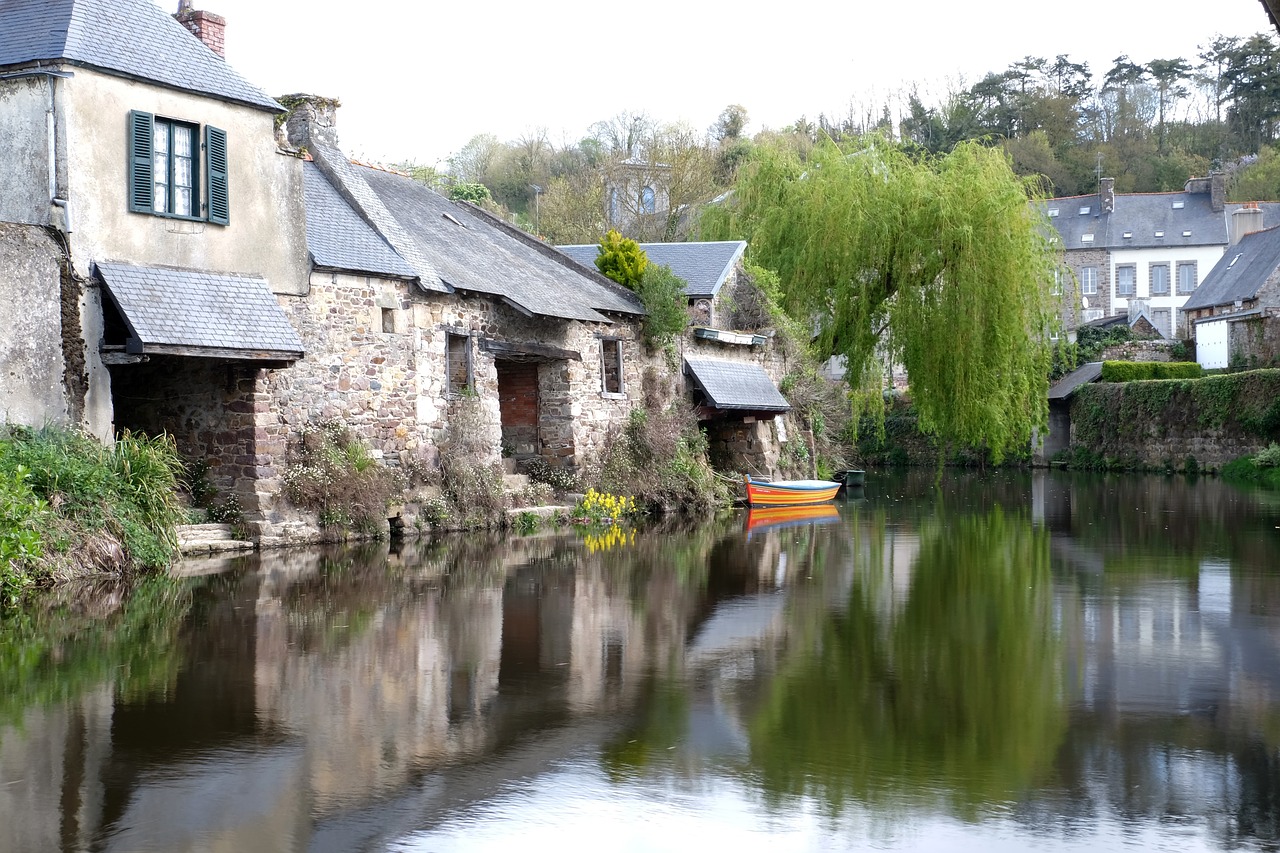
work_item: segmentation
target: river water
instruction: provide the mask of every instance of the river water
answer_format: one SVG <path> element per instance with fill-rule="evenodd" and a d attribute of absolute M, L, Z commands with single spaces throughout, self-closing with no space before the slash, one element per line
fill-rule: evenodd
<path fill-rule="evenodd" d="M 1280 849 L 1280 509 L 1275 498 L 1185 477 L 916 473 L 871 475 L 866 487 L 816 517 L 765 517 L 740 511 L 696 528 L 494 537 L 471 535 L 389 545 L 287 551 L 186 569 L 190 577 L 146 583 L 129 597 L 111 588 L 79 593 L 0 622 L 0 851 L 480 851 L 1173 850 Z"/>

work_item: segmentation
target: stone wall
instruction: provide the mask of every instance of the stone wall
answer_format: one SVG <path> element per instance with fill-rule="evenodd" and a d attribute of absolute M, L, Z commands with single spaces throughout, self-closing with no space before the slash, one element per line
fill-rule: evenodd
<path fill-rule="evenodd" d="M 1175 360 L 1172 355 L 1172 350 L 1179 343 L 1171 340 L 1141 340 L 1125 342 L 1108 347 L 1102 351 L 1100 360 L 1111 360 L 1141 362 L 1169 362 Z"/>
<path fill-rule="evenodd" d="M 1231 365 L 1251 368 L 1280 366 L 1280 308 L 1265 309 L 1264 314 L 1228 324 L 1228 347 Z"/>

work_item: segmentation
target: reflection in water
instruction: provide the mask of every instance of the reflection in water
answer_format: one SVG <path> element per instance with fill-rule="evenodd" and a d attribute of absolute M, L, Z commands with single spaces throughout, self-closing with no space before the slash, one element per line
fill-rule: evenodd
<path fill-rule="evenodd" d="M 482 536 L 261 555 L 220 574 L 146 584 L 130 596 L 108 589 L 0 622 L 0 850 L 471 850 L 550 844 L 563 848 L 697 849 L 713 843 L 743 849 L 846 849 L 870 844 L 917 849 L 1111 849 L 1149 845 L 1201 850 L 1280 845 L 1280 601 L 1275 509 L 1215 481 L 1139 477 L 925 473 L 874 477 L 857 499 L 808 518 L 727 517 L 692 529 L 645 530 L 586 541 L 572 532 L 506 539 Z"/>

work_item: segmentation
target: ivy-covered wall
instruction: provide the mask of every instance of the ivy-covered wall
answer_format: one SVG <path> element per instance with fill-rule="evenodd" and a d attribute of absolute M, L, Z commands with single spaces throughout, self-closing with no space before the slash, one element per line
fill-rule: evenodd
<path fill-rule="evenodd" d="M 1085 467 L 1117 467 L 1184 470 L 1217 469 L 1234 458 L 1250 454 L 1280 440 L 1280 370 L 1269 369 L 1195 379 L 1098 383 L 1078 388 L 1071 402 L 1071 455 L 1073 463 Z"/>

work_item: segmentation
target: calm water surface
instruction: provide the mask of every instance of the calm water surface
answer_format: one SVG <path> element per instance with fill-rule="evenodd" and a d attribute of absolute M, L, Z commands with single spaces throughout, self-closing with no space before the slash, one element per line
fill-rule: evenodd
<path fill-rule="evenodd" d="M 228 571 L 147 584 L 127 598 L 108 588 L 0 622 L 0 851 L 479 851 L 1172 850 L 1280 849 L 1280 510 L 1275 501 L 1206 479 L 1035 474 L 945 475 L 938 484 L 931 473 L 872 475 L 867 487 L 824 518 L 782 519 L 735 514 L 700 528 L 604 536 L 463 537 L 368 548 L 293 551 L 243 559 Z"/>

